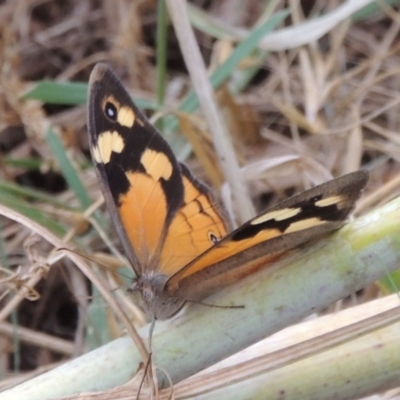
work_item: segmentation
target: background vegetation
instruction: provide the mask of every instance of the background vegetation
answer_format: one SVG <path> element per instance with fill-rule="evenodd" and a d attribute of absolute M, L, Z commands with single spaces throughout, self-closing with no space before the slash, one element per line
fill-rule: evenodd
<path fill-rule="evenodd" d="M 101 203 L 101 194 L 89 155 L 85 106 L 88 76 L 98 61 L 108 62 L 130 90 L 139 106 L 145 109 L 163 133 L 180 159 L 186 161 L 195 173 L 214 187 L 235 226 L 271 204 L 299 191 L 348 172 L 362 168 L 370 170 L 370 182 L 356 210 L 356 215 L 365 214 L 396 197 L 400 191 L 399 165 L 400 153 L 400 67 L 400 17 L 397 1 L 251 1 L 221 0 L 213 2 L 196 0 L 187 4 L 187 14 L 216 95 L 218 111 L 226 125 L 219 130 L 207 117 L 207 105 L 200 108 L 194 89 L 204 70 L 179 36 L 187 33 L 178 1 L 162 2 L 152 1 L 2 0 L 0 4 L 0 206 L 1 306 L 0 310 L 1 376 L 0 389 L 4 390 L 121 336 L 126 329 L 92 283 L 58 247 L 83 249 L 109 268 L 93 266 L 94 278 L 109 289 L 136 327 L 145 325 L 145 318 L 132 303 L 125 289 L 133 276 L 130 268 L 116 270 L 122 258 L 108 215 Z M 364 303 L 388 294 L 398 287 L 398 274 L 394 273 L 343 301 L 337 308 L 353 303 Z M 345 394 L 349 398 L 380 392 L 389 397 L 400 383 L 394 378 Z M 193 392 L 175 392 L 178 398 L 209 390 L 202 380 Z M 317 398 L 331 398 L 332 393 L 322 384 Z M 387 362 L 387 367 L 394 376 L 399 366 Z M 234 389 L 239 399 L 248 396 Z M 265 390 L 265 383 L 252 382 Z M 240 180 L 232 165 L 240 169 Z"/>

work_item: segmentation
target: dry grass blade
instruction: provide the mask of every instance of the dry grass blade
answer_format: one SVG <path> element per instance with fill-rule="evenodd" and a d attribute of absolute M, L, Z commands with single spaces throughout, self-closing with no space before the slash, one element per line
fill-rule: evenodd
<path fill-rule="evenodd" d="M 197 93 L 207 120 L 217 154 L 218 154 L 222 169 L 237 198 L 237 206 L 241 221 L 243 222 L 254 216 L 254 210 L 246 189 L 244 187 L 240 177 L 239 168 L 235 155 L 233 146 L 229 139 L 228 131 L 218 111 L 217 103 L 213 94 L 212 88 L 207 76 L 206 69 L 196 42 L 187 14 L 186 4 L 184 0 L 168 1 L 167 2 L 186 64 L 190 73 L 193 85 Z"/>
<path fill-rule="evenodd" d="M 211 368 L 211 372 L 204 371 L 196 378 L 192 378 L 175 386 L 176 398 L 189 398 L 214 391 L 252 378 L 275 370 L 291 364 L 349 342 L 363 336 L 368 335 L 387 326 L 400 323 L 400 308 L 397 297 L 392 297 L 391 301 L 387 299 L 381 301 L 383 308 L 389 308 L 388 304 L 395 304 L 392 308 L 382 311 L 370 316 L 371 311 L 366 309 L 365 305 L 358 306 L 357 309 L 351 309 L 332 316 L 321 317 L 321 321 L 315 321 L 314 325 L 321 327 L 323 322 L 329 328 L 329 332 L 320 335 L 275 351 L 271 347 L 265 346 L 264 349 L 268 349 L 268 354 L 255 357 L 247 361 L 235 363 L 231 366 L 219 368 L 215 366 Z M 341 314 L 344 314 L 344 320 L 350 324 L 342 327 Z M 294 334 L 302 328 L 293 327 Z M 240 360 L 240 354 L 231 358 Z M 317 334 L 316 328 L 308 330 Z M 350 320 L 355 318 L 356 322 Z M 305 323 L 311 325 L 313 323 Z"/>
<path fill-rule="evenodd" d="M 353 378 L 352 365 L 346 370 L 347 357 L 352 357 L 352 348 L 356 356 L 362 346 L 366 362 L 374 350 L 374 345 L 368 343 L 379 343 L 380 348 L 388 348 L 381 353 L 381 367 L 384 368 L 391 351 L 395 351 L 395 333 L 399 326 L 398 299 L 396 295 L 389 298 L 381 299 L 373 302 L 368 305 L 361 305 L 291 327 L 224 361 L 190 379 L 175 386 L 176 399 L 191 398 L 195 396 L 200 399 L 211 399 L 214 395 L 226 399 L 234 393 L 245 394 L 248 386 L 247 397 L 266 387 L 264 382 L 270 382 L 276 379 L 280 379 L 279 383 L 270 385 L 270 390 L 265 398 L 272 399 L 276 394 L 275 390 L 282 385 L 281 376 L 294 369 L 298 371 L 296 379 L 292 373 L 293 385 L 289 383 L 286 387 L 288 396 L 295 388 L 297 379 L 302 380 L 307 379 L 309 366 L 313 364 L 313 359 L 321 365 L 325 363 L 330 363 L 333 373 L 330 379 L 348 380 Z M 334 351 L 328 348 L 338 345 L 336 353 L 347 355 L 333 360 Z M 351 396 L 358 396 L 362 395 L 363 390 L 360 386 Z M 310 382 L 310 390 L 318 391 L 318 387 Z M 344 391 L 339 389 L 338 396 L 345 396 Z M 250 378 L 260 376 L 259 380 Z M 322 392 L 319 398 L 325 398 Z M 277 369 L 277 374 L 272 373 Z"/>
<path fill-rule="evenodd" d="M 1 321 L 0 326 L 0 333 L 4 335 L 11 335 L 15 333 L 19 336 L 20 340 L 29 343 L 40 346 L 68 355 L 72 355 L 74 351 L 74 345 L 69 341 L 64 340 L 54 337 L 50 335 L 43 334 L 21 327 L 16 328 L 10 324 Z"/>
<path fill-rule="evenodd" d="M 266 50 L 274 50 L 276 51 L 296 48 L 302 45 L 310 43 L 320 38 L 338 24 L 343 21 L 354 13 L 372 2 L 372 0 L 348 0 L 328 14 L 307 22 L 299 26 L 295 26 L 281 30 L 270 35 L 261 41 L 260 47 Z"/>

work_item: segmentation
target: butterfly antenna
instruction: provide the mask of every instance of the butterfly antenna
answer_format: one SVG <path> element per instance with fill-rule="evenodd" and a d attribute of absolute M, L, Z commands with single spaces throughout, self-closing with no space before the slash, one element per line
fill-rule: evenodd
<path fill-rule="evenodd" d="M 245 307 L 245 305 L 229 305 L 231 306 L 225 305 L 219 305 L 206 303 L 201 301 L 191 300 L 186 300 L 186 302 L 194 304 L 198 304 L 204 306 L 212 308 L 227 309 L 244 309 Z"/>

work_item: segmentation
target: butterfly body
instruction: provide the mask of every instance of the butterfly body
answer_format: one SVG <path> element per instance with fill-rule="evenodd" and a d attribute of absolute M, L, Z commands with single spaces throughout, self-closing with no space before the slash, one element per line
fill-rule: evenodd
<path fill-rule="evenodd" d="M 264 212 L 230 233 L 228 222 L 208 187 L 195 178 L 185 165 L 178 162 L 168 144 L 134 104 L 118 78 L 104 64 L 98 64 L 93 70 L 90 80 L 88 119 L 91 151 L 109 212 L 128 259 L 137 276 L 132 291 L 148 314 L 157 319 L 166 319 L 178 312 L 187 301 L 198 301 L 219 288 L 238 280 L 264 265 L 273 261 L 283 253 L 299 245 L 340 227 L 359 196 L 368 179 L 366 171 L 359 171 L 331 181 L 293 197 Z"/>

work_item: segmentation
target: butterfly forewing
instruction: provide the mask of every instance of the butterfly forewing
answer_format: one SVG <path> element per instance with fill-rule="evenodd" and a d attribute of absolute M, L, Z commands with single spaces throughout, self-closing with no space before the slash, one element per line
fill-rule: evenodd
<path fill-rule="evenodd" d="M 223 213 L 206 186 L 194 178 L 186 166 L 181 165 L 182 174 L 184 189 L 184 201 L 182 205 L 171 222 L 165 240 L 160 260 L 160 264 L 162 267 L 162 272 L 170 276 L 193 260 L 227 235 L 228 231 L 228 225 Z"/>
<path fill-rule="evenodd" d="M 155 271 L 170 276 L 215 243 L 209 238 L 221 239 L 226 233 L 226 223 L 206 186 L 197 181 L 183 165 L 179 164 L 166 142 L 135 105 L 119 80 L 106 65 L 98 64 L 93 70 L 90 81 L 88 124 L 91 142 L 91 150 L 100 178 L 105 199 L 116 229 L 131 264 L 139 276 L 150 275 Z"/>

